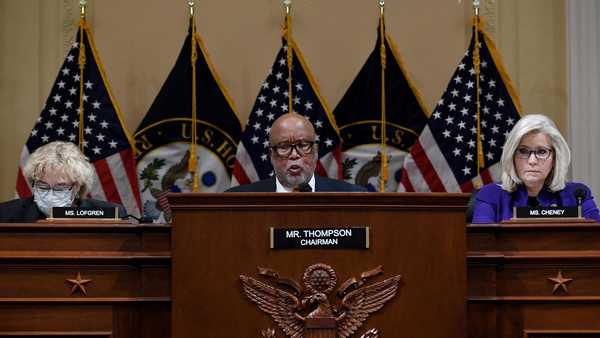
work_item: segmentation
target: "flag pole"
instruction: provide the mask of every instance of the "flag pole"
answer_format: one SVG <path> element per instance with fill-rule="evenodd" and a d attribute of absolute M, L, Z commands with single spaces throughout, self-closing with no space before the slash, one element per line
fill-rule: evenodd
<path fill-rule="evenodd" d="M 292 0 L 283 0 L 283 5 L 284 3 L 286 13 L 285 16 L 285 38 L 287 42 L 287 57 L 288 79 L 288 103 L 289 113 L 293 113 L 293 84 L 292 77 L 293 55 L 293 49 L 291 39 L 291 32 L 292 28 L 291 21 L 291 10 Z"/>
<path fill-rule="evenodd" d="M 193 181 L 192 192 L 199 192 L 199 180 L 197 170 L 197 146 L 196 142 L 197 138 L 197 99 L 196 95 L 197 91 L 196 84 L 196 63 L 197 59 L 196 38 L 196 29 L 194 17 L 194 8 L 195 4 L 194 1 L 188 1 L 191 29 L 191 56 L 192 80 L 192 89 L 191 114 L 192 112 L 191 131 L 190 154 L 188 165 L 188 171 L 193 175 Z"/>
<path fill-rule="evenodd" d="M 385 34 L 384 19 L 384 12 L 385 0 L 379 0 L 380 14 L 380 20 L 379 24 L 381 44 L 380 45 L 381 81 L 381 164 L 380 187 L 380 192 L 385 192 L 385 185 L 388 179 L 388 161 L 386 148 L 387 144 L 387 138 L 386 110 L 385 81 L 386 59 Z"/>
<path fill-rule="evenodd" d="M 78 60 L 80 81 L 79 86 L 79 147 L 82 153 L 84 153 L 84 72 L 86 60 L 84 40 L 84 33 L 86 17 L 86 10 L 87 0 L 79 0 L 80 8 L 80 14 L 79 31 L 80 37 Z"/>
<path fill-rule="evenodd" d="M 476 175 L 477 179 L 475 183 L 475 188 L 478 189 L 482 186 L 482 181 L 480 175 L 480 171 L 484 166 L 485 162 L 483 151 L 483 147 L 481 139 L 481 127 L 480 104 L 480 60 L 479 37 L 480 19 L 479 15 L 480 5 L 480 0 L 473 0 L 474 16 L 474 28 L 475 34 L 473 54 L 473 64 L 475 72 L 475 81 L 476 105 L 477 149 L 477 162 Z"/>

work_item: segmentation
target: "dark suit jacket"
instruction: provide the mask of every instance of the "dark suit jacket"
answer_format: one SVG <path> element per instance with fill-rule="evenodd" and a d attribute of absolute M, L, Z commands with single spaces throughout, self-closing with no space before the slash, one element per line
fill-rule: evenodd
<path fill-rule="evenodd" d="M 315 192 L 367 192 L 367 189 L 363 187 L 342 181 L 331 179 L 315 175 Z M 237 186 L 226 190 L 226 192 L 276 192 L 276 182 L 275 177 L 264 180 L 249 184 Z"/>
<path fill-rule="evenodd" d="M 17 199 L 2 203 L 0 203 L 0 222 L 11 223 L 22 223 L 35 222 L 41 219 L 45 219 L 46 217 L 37 207 L 32 197 L 27 198 Z M 92 199 L 84 199 L 80 201 L 78 206 L 82 208 L 110 208 L 119 207 L 119 215 L 122 217 L 128 214 L 123 206 L 109 202 Z"/>

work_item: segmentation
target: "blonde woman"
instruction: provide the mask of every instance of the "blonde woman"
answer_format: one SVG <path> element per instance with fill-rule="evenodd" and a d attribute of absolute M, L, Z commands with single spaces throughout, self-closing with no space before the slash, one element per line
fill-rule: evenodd
<path fill-rule="evenodd" d="M 32 188 L 33 197 L 18 199 L 0 204 L 0 222 L 33 222 L 47 217 L 53 207 L 66 207 L 73 206 L 85 208 L 110 208 L 119 207 L 119 216 L 126 216 L 126 211 L 122 206 L 107 202 L 84 198 L 94 182 L 94 170 L 87 158 L 83 155 L 75 144 L 69 142 L 55 141 L 41 147 L 31 154 L 24 168 L 24 175 Z"/>
<path fill-rule="evenodd" d="M 589 188 L 582 183 L 568 182 L 566 180 L 571 157 L 569 148 L 565 140 L 551 120 L 543 114 L 530 114 L 520 119 L 508 136 L 504 145 L 501 159 L 502 171 L 502 184 L 491 183 L 481 188 L 475 199 L 472 223 L 496 223 L 512 218 L 512 207 L 534 206 L 576 206 L 581 202 L 583 217 L 600 221 L 599 211 Z"/>

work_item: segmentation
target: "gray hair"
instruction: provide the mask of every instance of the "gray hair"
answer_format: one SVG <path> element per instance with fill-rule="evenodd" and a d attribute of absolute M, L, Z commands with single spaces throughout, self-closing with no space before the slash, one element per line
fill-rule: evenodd
<path fill-rule="evenodd" d="M 80 197 L 84 197 L 92 186 L 95 176 L 93 167 L 85 156 L 76 145 L 70 142 L 57 141 L 46 144 L 34 151 L 28 159 L 23 169 L 25 177 L 31 185 L 44 178 L 45 175 L 50 172 L 71 181 L 80 187 L 79 194 Z"/>
<path fill-rule="evenodd" d="M 522 138 L 526 135 L 533 133 L 542 133 L 548 135 L 551 141 L 551 145 L 553 150 L 554 161 L 553 168 L 546 182 L 549 182 L 549 189 L 554 192 L 564 189 L 566 183 L 566 179 L 571 159 L 571 154 L 567 143 L 557 128 L 553 121 L 546 116 L 541 114 L 531 114 L 522 117 L 509 134 L 505 142 L 501 158 L 502 172 L 502 188 L 507 191 L 511 192 L 515 190 L 517 186 L 523 183 L 516 173 L 514 162 L 514 155 L 519 145 Z"/>

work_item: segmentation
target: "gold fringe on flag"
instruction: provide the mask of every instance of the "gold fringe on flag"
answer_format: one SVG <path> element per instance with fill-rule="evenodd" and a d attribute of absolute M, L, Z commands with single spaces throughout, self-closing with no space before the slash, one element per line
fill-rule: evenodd
<path fill-rule="evenodd" d="M 81 14 L 79 25 L 79 34 L 80 38 L 79 49 L 78 62 L 80 74 L 79 97 L 79 146 L 82 153 L 84 153 L 84 73 L 86 61 L 84 38 L 85 20 L 86 22 L 85 9 L 85 1 L 80 2 Z"/>
<path fill-rule="evenodd" d="M 190 8 L 190 18 L 192 29 L 190 45 L 191 43 L 191 57 L 192 79 L 192 94 L 191 111 L 192 115 L 191 128 L 191 132 L 190 155 L 188 165 L 188 171 L 193 175 L 193 185 L 192 192 L 199 192 L 199 180 L 197 170 L 197 146 L 196 142 L 197 138 L 197 99 L 196 95 L 197 91 L 196 84 L 196 63 L 197 59 L 196 40 L 196 28 L 194 18 L 194 2 L 190 1 L 188 4 Z"/>
<path fill-rule="evenodd" d="M 475 80 L 476 88 L 476 114 L 477 158 L 477 164 L 476 169 L 477 175 L 477 179 L 475 183 L 475 188 L 478 189 L 482 186 L 482 181 L 480 175 L 480 171 L 485 165 L 485 161 L 483 151 L 483 147 L 481 139 L 481 128 L 480 105 L 480 60 L 479 37 L 479 7 L 474 1 L 474 7 L 475 13 L 473 26 L 475 36 L 473 54 L 473 59 L 476 81 Z"/>
<path fill-rule="evenodd" d="M 293 49 L 291 41 L 291 32 L 292 28 L 291 17 L 291 2 L 285 2 L 285 7 L 286 11 L 284 27 L 285 38 L 287 43 L 287 57 L 288 79 L 288 112 L 293 114 L 293 83 L 292 79 L 293 57 Z"/>
<path fill-rule="evenodd" d="M 384 17 L 384 1 L 379 1 L 380 9 L 380 42 L 381 40 L 380 49 L 381 71 L 381 163 L 380 186 L 380 192 L 385 192 L 385 185 L 388 179 L 388 160 L 386 146 L 387 146 L 386 119 L 386 98 L 385 93 L 386 89 L 385 82 L 386 58 L 385 38 Z"/>

